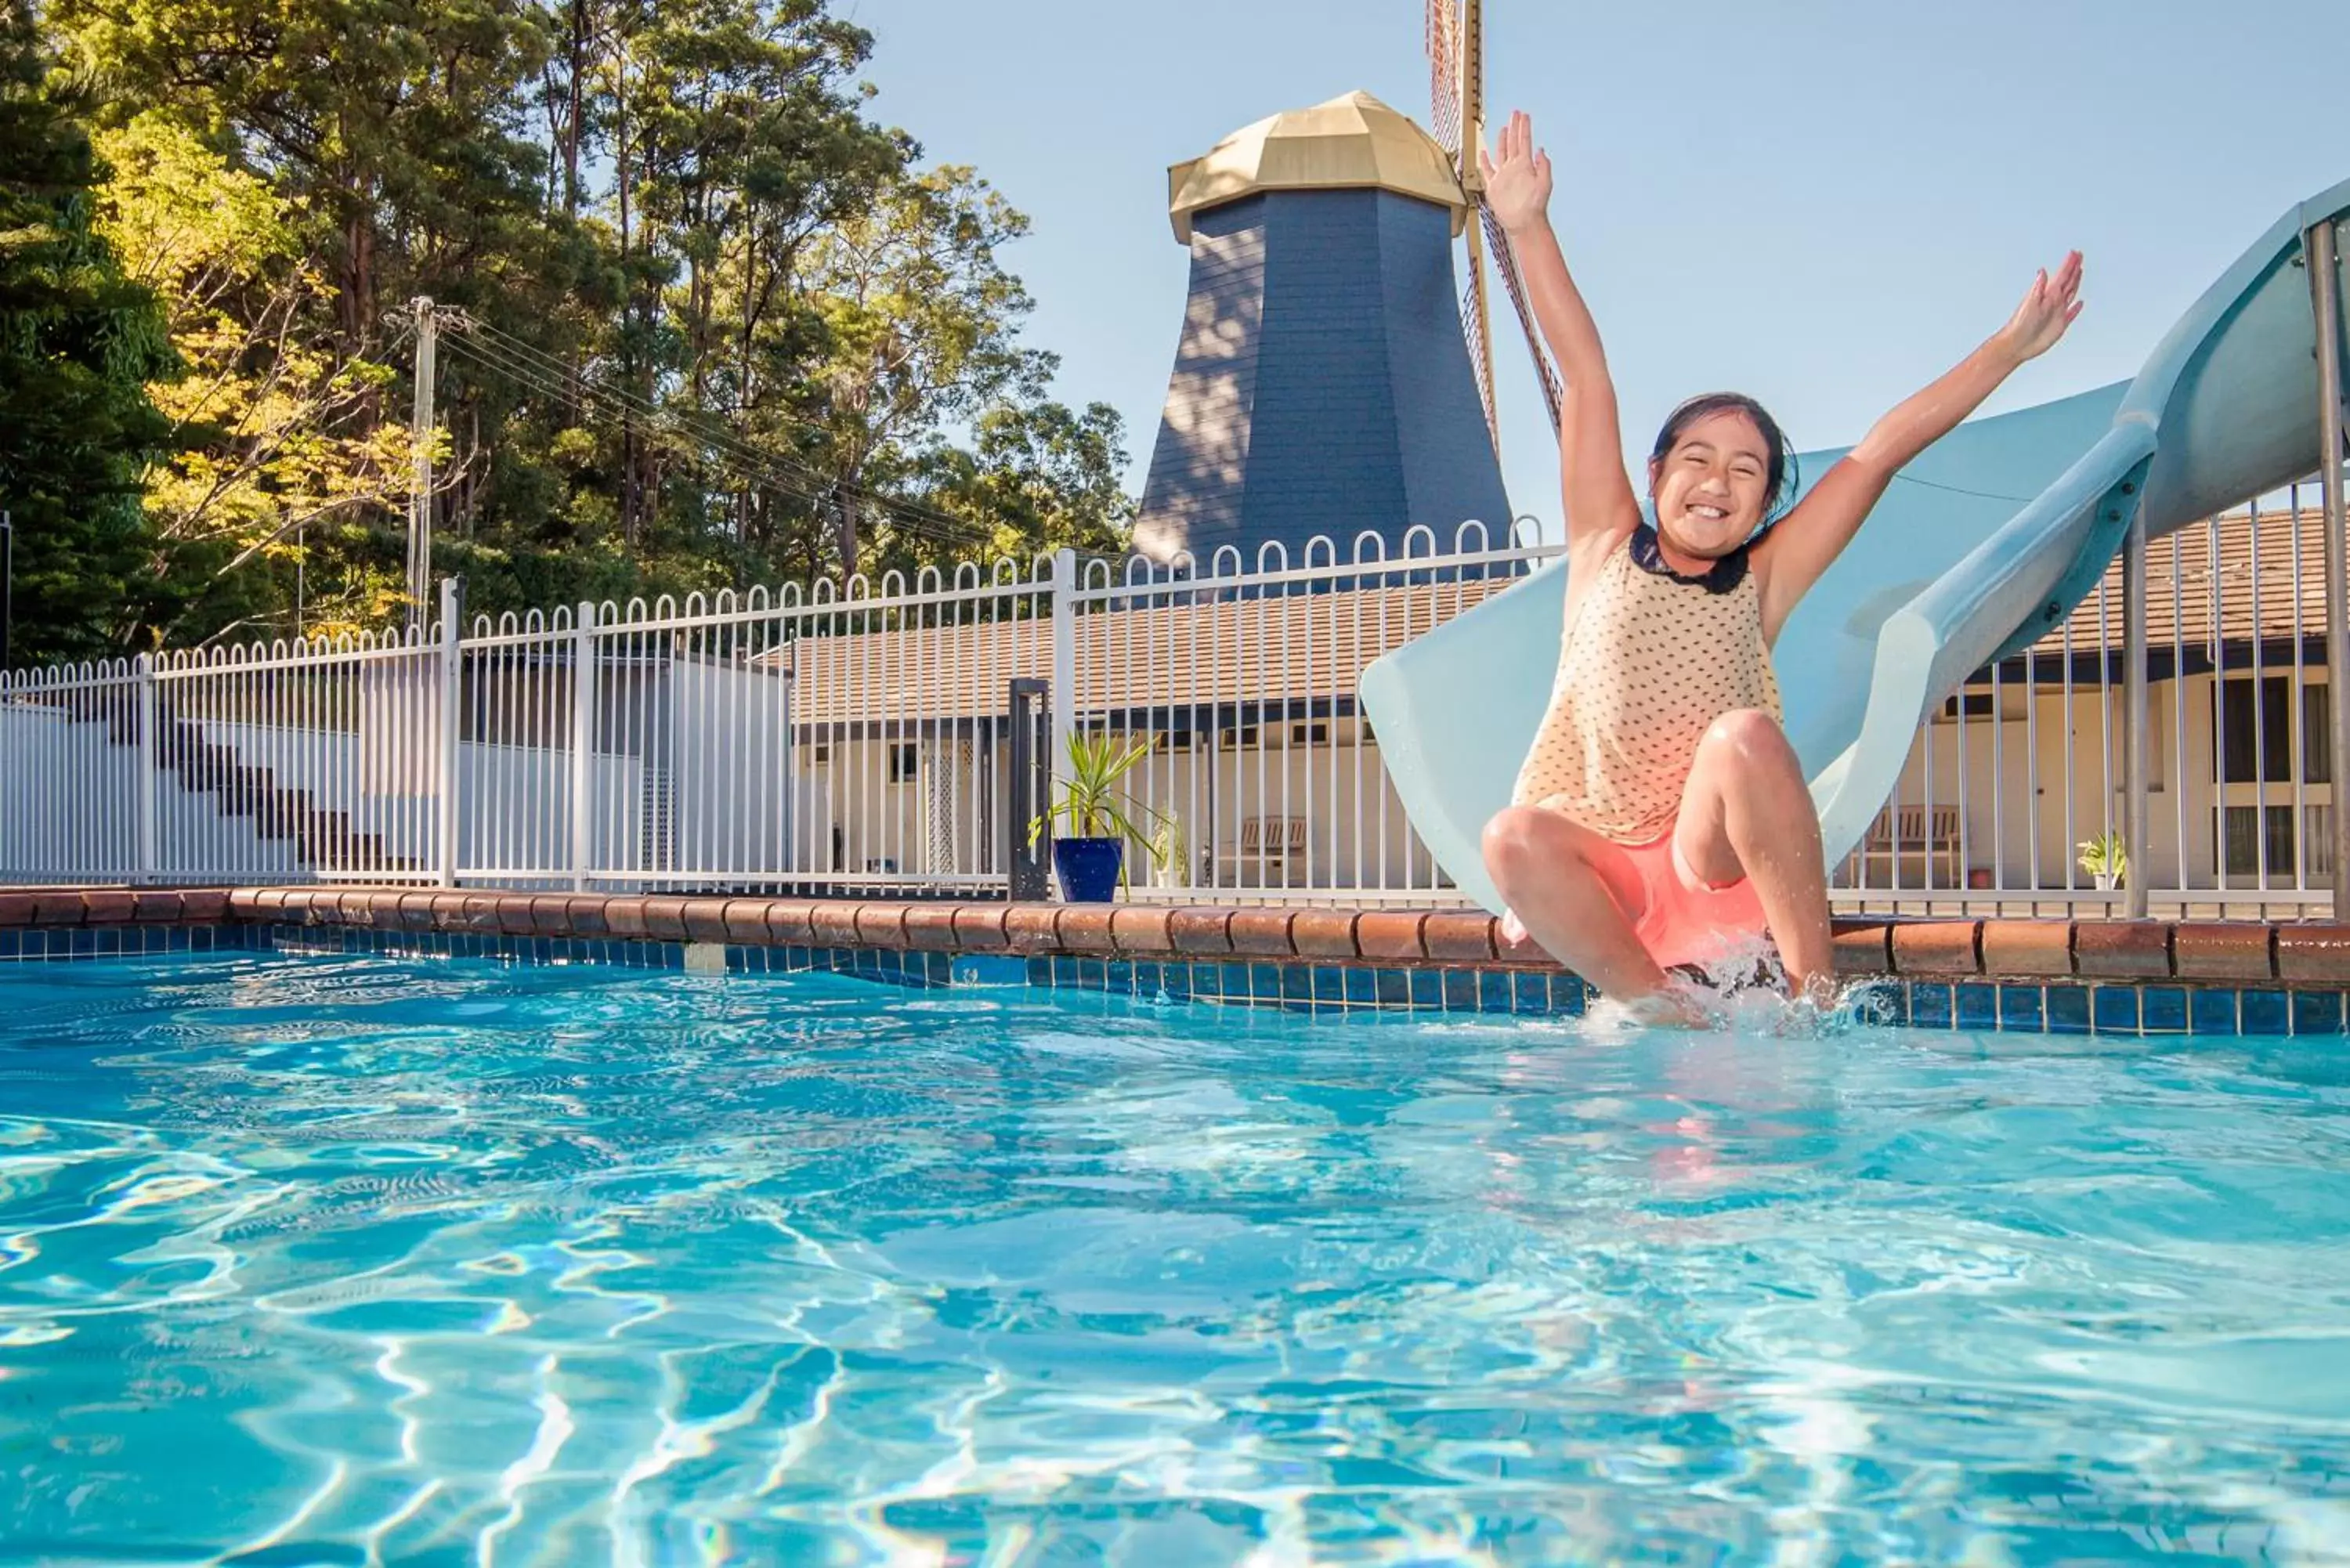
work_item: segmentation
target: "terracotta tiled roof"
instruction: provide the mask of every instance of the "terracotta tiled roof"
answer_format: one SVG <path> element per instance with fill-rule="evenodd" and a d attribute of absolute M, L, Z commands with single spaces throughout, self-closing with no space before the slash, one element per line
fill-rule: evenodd
<path fill-rule="evenodd" d="M 2149 644 L 2156 647 L 2208 644 L 2217 621 L 2222 639 L 2241 643 L 2257 634 L 2265 640 L 2324 634 L 2324 521 L 2316 509 L 2305 507 L 2297 514 L 2282 509 L 2228 514 L 2152 541 L 2148 548 L 2147 613 Z M 2100 588 L 2084 600 L 2066 625 L 2034 645 L 2034 654 L 2094 653 L 2104 636 L 2117 655 L 2124 642 L 2122 573 L 2118 558 L 2109 566 Z"/>
<path fill-rule="evenodd" d="M 1076 616 L 1076 708 L 1082 713 L 1305 700 L 1350 701 L 1360 671 L 1369 662 L 1509 586 L 1512 579 L 1491 579 L 1211 600 L 1187 588 L 1174 603 L 1163 592 Z M 1031 617 L 802 639 L 792 646 L 795 724 L 895 723 L 1003 714 L 1011 679 L 1052 677 L 1050 621 Z"/>
<path fill-rule="evenodd" d="M 1286 701 L 1350 703 L 1362 667 L 1512 584 L 1497 578 L 1238 598 L 1151 590 L 1076 616 L 1076 704 L 1079 713 L 1158 711 L 1180 721 L 1187 709 Z M 1002 715 L 1011 679 L 1052 677 L 1049 619 L 1004 618 L 801 639 L 793 646 L 795 722 L 824 725 L 898 724 Z M 2228 641 L 2323 633 L 2323 528 L 2317 512 L 2231 513 L 2155 541 L 2149 550 L 2149 640 L 2157 647 L 2209 643 L 2216 623 Z M 2116 655 L 2124 641 L 2119 561 L 2059 631 L 2041 639 L 2035 654 L 2095 654 L 2101 632 Z"/>

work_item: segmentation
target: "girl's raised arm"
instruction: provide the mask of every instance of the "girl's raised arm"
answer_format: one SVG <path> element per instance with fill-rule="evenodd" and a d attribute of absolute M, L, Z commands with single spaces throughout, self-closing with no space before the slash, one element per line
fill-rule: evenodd
<path fill-rule="evenodd" d="M 1880 419 L 1858 445 L 1830 469 L 1795 507 L 1754 548 L 1752 559 L 1762 587 L 1765 635 L 1773 639 L 1796 603 L 1846 546 L 1899 469 L 1962 421 L 2017 368 L 2052 348 L 2080 312 L 2081 254 L 2074 251 L 2053 276 L 2042 270 L 2008 323 L 1958 366 Z"/>
<path fill-rule="evenodd" d="M 1639 521 L 1638 504 L 1625 471 L 1617 399 L 1596 325 L 1571 276 L 1545 210 L 1553 187 L 1550 161 L 1534 144 L 1530 118 L 1515 112 L 1502 130 L 1494 151 L 1478 150 L 1490 208 L 1510 240 L 1535 318 L 1561 371 L 1564 385 L 1561 413 L 1561 462 L 1565 535 L 1569 548 L 1630 531 Z"/>

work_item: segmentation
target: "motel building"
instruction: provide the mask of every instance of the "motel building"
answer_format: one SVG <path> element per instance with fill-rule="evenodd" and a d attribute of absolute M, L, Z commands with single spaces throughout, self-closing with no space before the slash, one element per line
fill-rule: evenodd
<path fill-rule="evenodd" d="M 1370 661 L 1510 583 L 1462 573 L 1452 581 L 1353 587 L 1343 579 L 1243 597 L 1168 585 L 1107 598 L 1076 616 L 1066 722 L 1150 744 L 1128 782 L 1132 799 L 1176 825 L 1165 867 L 1136 864 L 1131 897 L 1165 898 L 1280 888 L 1289 897 L 1442 903 L 1454 894 L 1409 832 L 1355 696 L 1356 675 Z M 2321 528 L 2314 508 L 2231 513 L 2153 543 L 2148 567 L 2150 892 L 2157 911 L 2290 916 L 2325 900 L 2333 875 Z M 1908 911 L 2117 912 L 2120 894 L 2084 864 L 2083 845 L 2121 831 L 2125 722 L 2121 581 L 2118 563 L 2065 624 L 2026 653 L 1979 672 L 1921 728 L 1899 788 L 1862 846 L 1833 871 L 1839 906 Z M 1006 676 L 1052 677 L 1051 627 L 1037 616 L 800 639 L 785 656 L 801 797 L 825 818 L 813 868 L 845 877 L 935 877 L 950 864 L 991 879 L 1000 875 L 1001 805 L 1008 789 Z"/>

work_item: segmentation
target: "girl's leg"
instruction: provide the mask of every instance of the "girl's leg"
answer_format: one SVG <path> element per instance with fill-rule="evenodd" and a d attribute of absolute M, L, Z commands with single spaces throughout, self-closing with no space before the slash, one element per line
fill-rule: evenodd
<path fill-rule="evenodd" d="M 1555 810 L 1515 805 L 1495 815 L 1482 838 L 1485 863 L 1499 891 L 1537 945 L 1609 997 L 1628 1002 L 1661 992 L 1666 978 L 1635 934 L 1634 926 L 1642 895 L 1634 878 L 1615 887 L 1600 867 L 1607 863 L 1607 843 Z"/>
<path fill-rule="evenodd" d="M 1744 710 L 1725 714 L 1711 726 L 1698 751 L 1675 831 L 1677 847 L 1690 871 L 1714 887 L 1751 878 L 1797 995 L 1825 1001 L 1834 994 L 1834 962 L 1824 858 L 1817 816 L 1800 765 L 1780 726 L 1765 711 Z"/>

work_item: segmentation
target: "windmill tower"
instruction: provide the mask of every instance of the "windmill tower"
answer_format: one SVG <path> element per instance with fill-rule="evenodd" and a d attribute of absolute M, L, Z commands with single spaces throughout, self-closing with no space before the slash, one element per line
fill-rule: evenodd
<path fill-rule="evenodd" d="M 1468 519 L 1482 520 L 1498 541 L 1511 513 L 1500 475 L 1492 401 L 1483 256 L 1492 244 L 1505 280 L 1513 276 L 1474 182 L 1473 120 L 1455 106 L 1449 146 L 1367 92 L 1276 115 L 1231 134 L 1204 156 L 1170 169 L 1170 217 L 1176 236 L 1192 254 L 1186 318 L 1145 488 L 1136 542 L 1145 554 L 1166 560 L 1187 551 L 1203 565 L 1225 545 L 1238 548 L 1247 563 L 1267 541 L 1287 545 L 1294 560 L 1309 538 L 1325 535 L 1345 547 L 1366 530 L 1384 537 L 1392 554 L 1414 524 L 1448 539 Z M 1440 126 L 1449 103 L 1461 106 L 1482 92 L 1464 44 L 1476 21 L 1455 14 L 1457 0 L 1432 0 L 1429 40 L 1436 76 Z M 1457 281 L 1455 243 L 1469 242 L 1469 286 Z"/>

